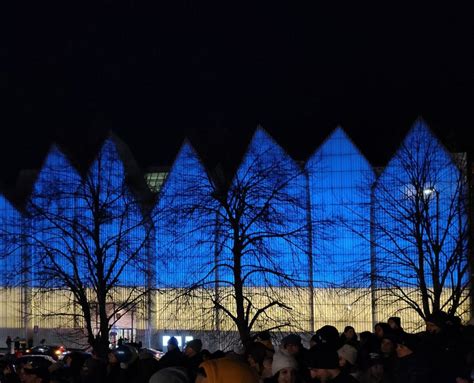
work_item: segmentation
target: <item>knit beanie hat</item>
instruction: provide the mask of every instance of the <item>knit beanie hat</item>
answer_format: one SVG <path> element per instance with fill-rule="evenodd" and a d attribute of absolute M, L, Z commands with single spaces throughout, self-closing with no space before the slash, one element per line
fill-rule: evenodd
<path fill-rule="evenodd" d="M 202 341 L 199 339 L 194 339 L 190 341 L 189 340 L 186 344 L 186 347 L 188 347 L 192 349 L 198 353 L 201 351 L 202 347 Z"/>
<path fill-rule="evenodd" d="M 188 377 L 185 369 L 180 367 L 169 367 L 161 370 L 153 374 L 150 379 L 148 383 L 191 383 Z"/>
<path fill-rule="evenodd" d="M 287 368 L 292 368 L 297 369 L 297 363 L 295 359 L 291 356 L 288 354 L 281 351 L 275 353 L 273 357 L 272 368 L 272 374 L 273 376 L 277 374 L 280 370 Z"/>
<path fill-rule="evenodd" d="M 316 331 L 317 341 L 318 344 L 325 344 L 330 345 L 335 351 L 338 347 L 339 343 L 339 333 L 337 329 L 333 326 L 329 325 L 325 325 Z"/>
<path fill-rule="evenodd" d="M 251 369 L 249 365 L 238 360 L 229 358 L 214 359 L 203 362 L 199 367 L 203 368 L 207 378 L 208 383 L 259 383 L 259 378 L 256 372 Z"/>
<path fill-rule="evenodd" d="M 284 347 L 291 344 L 292 345 L 301 345 L 301 338 L 299 335 L 295 334 L 289 334 L 283 338 L 281 342 Z"/>
<path fill-rule="evenodd" d="M 414 334 L 404 333 L 398 337 L 397 343 L 406 347 L 412 351 L 415 352 L 418 348 L 420 342 L 418 337 Z"/>
<path fill-rule="evenodd" d="M 349 344 L 346 344 L 337 350 L 339 357 L 343 358 L 353 366 L 355 365 L 357 358 L 357 349 Z"/>
<path fill-rule="evenodd" d="M 172 345 L 176 347 L 178 347 L 178 341 L 176 337 L 172 336 L 168 341 L 168 345 Z"/>
<path fill-rule="evenodd" d="M 426 317 L 425 322 L 429 322 L 434 324 L 440 328 L 444 328 L 449 318 L 448 314 L 442 311 L 436 311 Z"/>

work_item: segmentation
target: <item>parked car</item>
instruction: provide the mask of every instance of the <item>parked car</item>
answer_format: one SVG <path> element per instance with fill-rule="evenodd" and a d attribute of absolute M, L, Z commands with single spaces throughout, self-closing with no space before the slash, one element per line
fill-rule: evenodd
<path fill-rule="evenodd" d="M 66 351 L 65 347 L 61 345 L 40 345 L 38 346 L 32 347 L 31 349 L 27 349 L 25 355 L 46 355 L 51 357 L 55 360 L 58 360 L 62 354 Z"/>

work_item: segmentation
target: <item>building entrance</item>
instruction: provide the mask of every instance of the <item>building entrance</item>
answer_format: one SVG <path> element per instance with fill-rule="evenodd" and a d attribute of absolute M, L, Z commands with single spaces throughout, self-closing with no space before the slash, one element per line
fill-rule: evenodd
<path fill-rule="evenodd" d="M 136 339 L 136 329 L 132 328 L 113 328 L 110 333 L 109 340 L 113 346 L 119 345 L 118 344 L 119 339 L 123 339 L 124 344 L 125 343 L 134 342 Z"/>

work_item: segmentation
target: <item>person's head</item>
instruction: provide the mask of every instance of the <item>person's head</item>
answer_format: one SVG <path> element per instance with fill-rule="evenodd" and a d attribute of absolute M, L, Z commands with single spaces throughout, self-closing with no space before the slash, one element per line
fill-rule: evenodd
<path fill-rule="evenodd" d="M 338 330 L 333 326 L 329 325 L 325 325 L 316 331 L 317 344 L 324 345 L 328 345 L 335 349 L 339 348 L 340 340 L 340 336 Z"/>
<path fill-rule="evenodd" d="M 448 314 L 447 314 L 442 311 L 436 311 L 426 317 L 425 321 L 426 327 L 426 331 L 431 334 L 437 334 L 441 332 L 444 328 L 448 319 Z"/>
<path fill-rule="evenodd" d="M 339 365 L 341 368 L 346 366 L 348 364 L 351 366 L 355 366 L 357 358 L 357 349 L 350 345 L 346 344 L 337 350 L 337 351 L 339 358 Z"/>
<path fill-rule="evenodd" d="M 189 377 L 187 371 L 184 367 L 169 367 L 161 369 L 157 372 L 150 378 L 149 383 L 190 383 Z"/>
<path fill-rule="evenodd" d="M 369 375 L 375 379 L 376 381 L 380 381 L 383 377 L 384 373 L 383 361 L 379 353 L 369 353 L 369 358 L 367 362 L 367 367 Z"/>
<path fill-rule="evenodd" d="M 15 373 L 15 369 L 13 365 L 9 362 L 5 360 L 0 360 L 0 376 L 2 371 L 4 376 L 12 373 Z"/>
<path fill-rule="evenodd" d="M 307 362 L 311 377 L 316 378 L 323 382 L 333 378 L 340 373 L 339 361 L 339 357 L 337 352 L 331 347 L 326 345 L 319 345 L 310 350 L 308 355 Z"/>
<path fill-rule="evenodd" d="M 382 322 L 378 322 L 374 327 L 374 332 L 376 336 L 378 339 L 382 339 L 384 335 L 391 332 L 391 328 L 390 327 L 387 323 Z"/>
<path fill-rule="evenodd" d="M 171 336 L 167 343 L 168 351 L 170 351 L 178 348 L 178 339 L 173 336 Z"/>
<path fill-rule="evenodd" d="M 384 335 L 381 340 L 380 343 L 380 350 L 382 354 L 387 355 L 391 355 L 395 350 L 396 346 L 396 342 L 395 342 L 393 337 L 388 335 Z"/>
<path fill-rule="evenodd" d="M 193 357 L 198 354 L 199 354 L 202 348 L 202 341 L 199 339 L 194 339 L 192 340 L 187 342 L 184 351 L 185 356 L 189 357 Z"/>
<path fill-rule="evenodd" d="M 406 334 L 401 335 L 397 341 L 396 349 L 396 353 L 398 358 L 402 358 L 407 356 L 415 352 L 418 346 L 419 342 L 419 340 L 416 335 L 404 333 Z"/>
<path fill-rule="evenodd" d="M 87 359 L 87 356 L 82 355 L 78 352 L 72 352 L 67 354 L 64 358 L 64 363 L 73 371 L 80 371 L 84 364 L 85 359 Z"/>
<path fill-rule="evenodd" d="M 278 383 L 292 383 L 295 381 L 296 377 L 297 363 L 294 357 L 284 352 L 278 352 L 274 354 L 272 364 L 272 375 L 276 378 Z"/>
<path fill-rule="evenodd" d="M 276 378 L 278 383 L 295 383 L 297 377 L 296 373 L 296 369 L 292 368 L 285 368 L 281 370 L 275 375 L 275 379 Z"/>
<path fill-rule="evenodd" d="M 392 317 L 390 317 L 387 322 L 389 326 L 390 326 L 392 330 L 397 330 L 401 329 L 401 321 L 400 317 L 394 316 Z"/>
<path fill-rule="evenodd" d="M 267 330 L 259 332 L 256 336 L 256 341 L 266 341 L 271 340 L 270 332 Z"/>
<path fill-rule="evenodd" d="M 138 352 L 136 348 L 132 346 L 123 344 L 108 353 L 109 363 L 119 363 L 123 366 L 130 366 L 138 360 Z M 110 355 L 113 354 L 113 356 Z"/>
<path fill-rule="evenodd" d="M 20 373 L 20 379 L 22 383 L 42 383 L 49 382 L 49 373 L 48 369 L 42 366 L 36 366 L 33 362 L 29 362 L 22 366 Z"/>
<path fill-rule="evenodd" d="M 266 355 L 266 347 L 262 343 L 258 342 L 254 342 L 249 344 L 247 351 L 247 360 L 250 366 L 254 368 L 260 373 L 263 368 L 263 363 L 265 359 Z"/>
<path fill-rule="evenodd" d="M 359 334 L 360 338 L 361 344 L 365 344 L 369 342 L 373 339 L 374 335 L 372 332 L 368 331 L 364 331 Z"/>
<path fill-rule="evenodd" d="M 343 333 L 346 339 L 349 340 L 355 340 L 356 338 L 356 334 L 355 329 L 351 326 L 346 326 Z"/>
<path fill-rule="evenodd" d="M 272 356 L 274 352 L 274 348 L 272 342 L 270 332 L 267 330 L 260 332 L 255 336 L 255 342 L 262 343 L 267 349 L 267 354 L 268 356 Z"/>
<path fill-rule="evenodd" d="M 284 349 L 287 353 L 291 355 L 295 355 L 299 353 L 302 346 L 301 339 L 300 335 L 294 334 L 290 334 L 288 335 L 282 339 L 282 345 Z"/>

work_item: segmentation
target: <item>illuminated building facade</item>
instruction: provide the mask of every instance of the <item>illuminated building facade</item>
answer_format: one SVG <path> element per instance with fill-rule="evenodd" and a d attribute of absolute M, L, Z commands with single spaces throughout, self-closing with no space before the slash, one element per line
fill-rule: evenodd
<path fill-rule="evenodd" d="M 232 283 L 232 274 L 226 262 L 232 262 L 230 229 L 221 217 L 213 193 L 212 177 L 190 144 L 185 141 L 168 172 L 160 171 L 147 174 L 146 179 L 152 192 L 156 193 L 156 201 L 143 203 L 141 195 L 126 186 L 131 174 L 122 147 L 115 138 L 109 138 L 86 174 L 80 174 L 58 148 L 53 147 L 36 179 L 29 201 L 21 212 L 4 197 L 0 197 L 2 243 L 0 305 L 0 336 L 17 335 L 39 339 L 57 337 L 83 325 L 64 280 L 45 275 L 45 253 L 38 244 L 53 244 L 56 252 L 53 256 L 70 277 L 75 272 L 87 281 L 90 271 L 86 260 L 77 255 L 71 264 L 70 253 L 81 254 L 74 239 L 69 241 L 62 231 L 65 225 L 54 226 L 53 219 L 36 219 L 33 211 L 39 206 L 49 212 L 48 217 L 63 216 L 62 220 L 92 228 L 94 217 L 87 213 L 88 199 L 84 197 L 84 185 L 90 182 L 100 184 L 100 201 L 110 201 L 108 216 L 101 228 L 102 247 L 112 238 L 121 237 L 120 243 L 110 243 L 111 252 L 121 255 L 113 259 L 114 272 L 119 271 L 109 303 L 111 310 L 133 292 L 148 290 L 130 310 L 115 313 L 111 336 L 139 339 L 156 345 L 172 334 L 184 337 L 233 331 L 233 324 L 218 310 L 206 310 L 212 297 L 224 297 Z M 377 174 L 355 145 L 341 128 L 337 128 L 303 165 L 294 161 L 262 128 L 257 130 L 232 181 L 236 183 L 257 177 L 265 169 L 273 169 L 258 185 L 264 192 L 283 179 L 286 198 L 278 200 L 271 208 L 276 217 L 286 217 L 282 222 L 270 222 L 272 232 L 281 232 L 281 236 L 263 240 L 249 250 L 246 266 L 250 276 L 244 288 L 254 292 L 253 300 L 265 299 L 258 293 L 270 287 L 273 294 L 292 307 L 292 315 L 283 317 L 277 309 L 270 312 L 275 320 L 290 323 L 286 330 L 310 333 L 327 323 L 341 329 L 350 323 L 359 331 L 370 330 L 375 322 L 383 321 L 406 306 L 382 298 L 381 292 L 394 287 L 388 277 L 383 281 L 374 277 L 375 269 L 389 275 L 400 272 L 399 287 L 404 291 L 415 291 L 411 296 L 417 302 L 417 280 L 408 267 L 402 274 L 393 257 L 401 248 L 409 260 L 417 254 L 403 228 L 403 221 L 395 218 L 387 208 L 387 198 L 398 207 L 419 197 L 410 188 L 411 179 L 403 176 L 406 167 L 400 154 L 420 156 L 430 150 L 432 169 L 421 186 L 427 214 L 436 224 L 427 230 L 422 240 L 427 249 L 434 240 L 436 252 L 443 246 L 444 261 L 455 249 L 467 260 L 467 238 L 459 239 L 467 220 L 467 212 L 459 208 L 451 218 L 450 209 L 453 200 L 462 204 L 465 196 L 456 186 L 462 175 L 456 163 L 423 122 L 418 121 L 381 174 Z M 172 299 L 180 289 L 196 279 L 210 287 L 197 290 L 186 306 Z M 292 276 L 293 288 L 274 275 L 261 278 L 251 270 L 256 267 L 278 270 Z M 401 312 L 406 329 L 417 328 L 421 320 L 412 311 Z M 119 263 L 132 253 L 137 255 L 122 270 Z M 457 281 L 452 272 L 446 284 L 447 290 Z M 456 275 L 466 287 L 467 272 Z M 261 248 L 273 255 L 270 259 L 260 255 Z M 172 214 L 188 207 L 187 215 Z M 388 237 L 389 232 L 401 234 L 398 239 Z M 287 241 L 287 233 L 300 233 Z M 266 323 L 261 322 L 254 329 L 265 328 Z M 43 288 L 48 288 L 47 294 L 37 294 Z M 442 295 L 442 305 L 450 299 Z M 427 278 L 429 289 L 435 283 Z M 12 236 L 23 241 L 12 243 Z M 62 198 L 53 198 L 58 191 Z M 457 264 L 462 268 L 468 261 Z"/>

